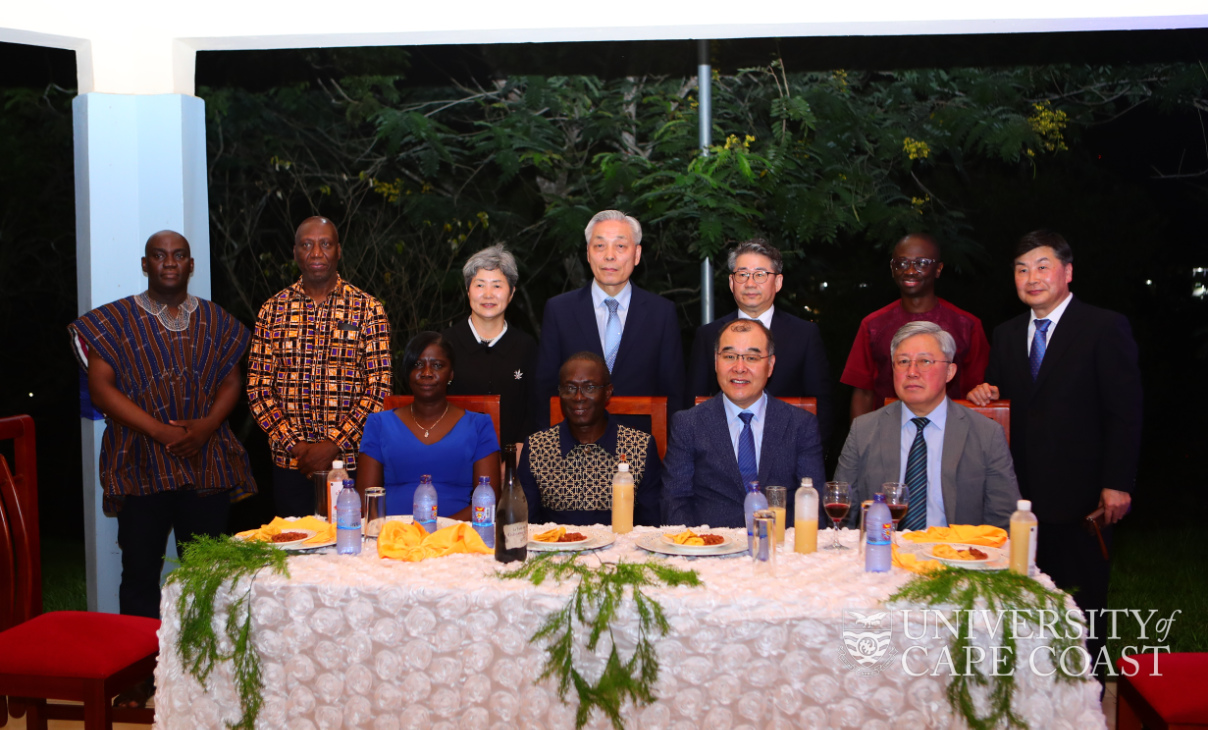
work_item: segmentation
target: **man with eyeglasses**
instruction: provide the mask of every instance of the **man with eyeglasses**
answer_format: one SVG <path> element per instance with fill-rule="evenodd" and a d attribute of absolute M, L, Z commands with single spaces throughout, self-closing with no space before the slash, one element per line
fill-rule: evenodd
<path fill-rule="evenodd" d="M 957 374 L 955 338 L 934 323 L 921 321 L 904 324 L 892 337 L 889 353 L 897 401 L 854 420 L 840 458 L 834 479 L 850 483 L 853 505 L 870 498 L 887 482 L 905 483 L 909 490 L 909 507 L 898 528 L 916 530 L 953 524 L 988 524 L 1006 528 L 1020 496 L 1012 460 L 1002 427 L 994 421 L 950 400 L 945 389 Z"/>
<path fill-rule="evenodd" d="M 982 382 L 989 355 L 989 345 L 980 319 L 936 296 L 935 285 L 943 270 L 939 243 L 929 234 L 911 233 L 896 243 L 890 263 L 891 274 L 901 293 L 900 299 L 868 315 L 861 323 L 839 382 L 853 387 L 850 415 L 853 419 L 880 408 L 887 398 L 894 397 L 892 369 L 889 363 L 890 341 L 901 326 L 912 321 L 934 322 L 954 338 L 956 346 L 955 363 L 958 367 L 957 375 L 948 386 L 948 397 L 960 399 L 969 389 Z"/>
<path fill-rule="evenodd" d="M 522 452 L 518 473 L 529 506 L 529 522 L 535 524 L 550 522 L 573 525 L 609 524 L 611 520 L 612 481 L 621 457 L 628 462 L 635 483 L 634 524 L 657 526 L 660 522 L 660 499 L 662 466 L 656 445 L 651 435 L 617 423 L 606 411 L 613 389 L 604 359 L 596 353 L 580 352 L 571 356 L 559 371 L 559 398 L 564 420 L 556 426 L 530 435 Z"/>
<path fill-rule="evenodd" d="M 820 436 L 816 417 L 766 394 L 766 386 L 777 365 L 773 333 L 757 319 L 736 319 L 722 326 L 714 345 L 714 366 L 721 393 L 696 407 L 677 413 L 672 419 L 663 480 L 663 522 L 668 525 L 738 527 L 745 525 L 744 502 L 748 482 L 787 487 L 788 524 L 792 524 L 795 492 L 802 478 L 809 477 L 820 486 L 825 480 Z"/>
<path fill-rule="evenodd" d="M 585 229 L 586 253 L 593 279 L 588 285 L 556 296 L 546 302 L 538 349 L 534 412 L 534 422 L 541 428 L 549 426 L 549 399 L 557 393 L 559 367 L 573 354 L 584 350 L 603 356 L 617 396 L 665 396 L 669 413 L 682 408 L 684 379 L 681 337 L 675 306 L 670 300 L 636 286 L 631 279 L 642 255 L 642 227 L 636 219 L 616 210 L 604 210 L 592 216 Z M 634 416 L 621 418 L 632 425 L 649 424 L 649 418 Z"/>
<path fill-rule="evenodd" d="M 751 239 L 736 246 L 728 254 L 729 286 L 739 309 L 697 329 L 689 364 L 688 401 L 684 407 L 692 407 L 697 396 L 712 396 L 719 391 L 712 349 L 721 327 L 737 319 L 757 319 L 771 331 L 777 343 L 777 365 L 767 384 L 767 393 L 774 397 L 814 397 L 817 401 L 817 414 L 823 443 L 829 439 L 833 406 L 828 363 L 818 325 L 791 314 L 784 308 L 775 306 L 775 299 L 783 284 L 783 260 L 779 250 L 762 239 Z"/>

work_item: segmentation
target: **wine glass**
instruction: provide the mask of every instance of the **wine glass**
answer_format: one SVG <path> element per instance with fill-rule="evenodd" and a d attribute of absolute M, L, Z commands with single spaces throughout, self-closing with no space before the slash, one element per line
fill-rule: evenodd
<path fill-rule="evenodd" d="M 884 494 L 894 527 L 893 544 L 897 544 L 896 534 L 900 522 L 907 512 L 909 504 L 909 488 L 905 483 L 895 482 L 887 482 L 882 485 L 882 493 Z"/>
<path fill-rule="evenodd" d="M 826 483 L 826 487 L 824 499 L 825 511 L 827 515 L 831 520 L 833 525 L 833 543 L 823 548 L 825 550 L 848 550 L 846 546 L 841 545 L 838 539 L 838 523 L 847 516 L 850 509 L 850 488 L 847 482 L 832 481 Z"/>

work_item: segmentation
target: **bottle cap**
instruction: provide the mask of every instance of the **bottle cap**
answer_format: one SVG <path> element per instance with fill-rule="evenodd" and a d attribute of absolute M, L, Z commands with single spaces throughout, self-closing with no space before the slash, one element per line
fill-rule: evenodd
<path fill-rule="evenodd" d="M 801 487 L 813 487 L 813 483 L 812 478 L 808 477 L 804 477 L 801 481 Z"/>
<path fill-rule="evenodd" d="M 873 499 L 874 503 L 885 503 L 885 494 L 878 492 L 873 495 Z"/>
<path fill-rule="evenodd" d="M 621 461 L 617 467 L 618 471 L 627 473 L 629 470 L 629 466 L 627 462 Z"/>
<path fill-rule="evenodd" d="M 1031 500 L 1024 500 L 1022 499 L 1017 501 L 1017 511 L 1031 511 L 1032 505 Z"/>
<path fill-rule="evenodd" d="M 760 492 L 760 486 L 758 481 L 749 481 L 746 486 L 746 491 L 749 493 Z"/>
<path fill-rule="evenodd" d="M 334 460 L 332 463 L 332 470 L 344 469 L 344 462 L 341 460 Z"/>

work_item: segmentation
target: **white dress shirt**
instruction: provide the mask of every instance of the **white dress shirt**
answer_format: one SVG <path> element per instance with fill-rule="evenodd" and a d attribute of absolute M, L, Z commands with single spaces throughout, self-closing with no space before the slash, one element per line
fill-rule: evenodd
<path fill-rule="evenodd" d="M 611 296 L 601 288 L 594 278 L 591 287 L 591 292 L 593 304 L 593 309 L 597 322 L 602 351 L 607 353 L 606 335 L 607 323 L 609 315 L 609 309 L 604 300 Z M 626 322 L 627 314 L 632 296 L 632 285 L 627 281 L 624 287 L 614 298 L 618 303 L 618 316 L 623 333 Z"/>
<path fill-rule="evenodd" d="M 761 456 L 762 439 L 766 420 L 766 411 L 768 398 L 765 391 L 758 400 L 745 409 L 739 407 L 722 394 L 727 426 L 730 433 L 732 448 L 737 460 L 738 455 L 739 439 L 745 424 L 739 416 L 740 412 L 749 412 L 755 415 L 751 420 L 751 426 L 754 438 L 757 472 Z"/>
<path fill-rule="evenodd" d="M 758 319 L 769 331 L 771 328 L 771 324 L 774 312 L 774 303 L 766 310 L 757 317 L 751 317 L 741 309 L 737 309 L 737 318 L 748 319 Z"/>
<path fill-rule="evenodd" d="M 948 401 L 946 395 L 939 405 L 930 413 L 923 416 L 930 421 L 922 431 L 927 447 L 927 526 L 948 526 L 943 500 L 942 485 L 942 453 Z M 917 426 L 910 420 L 917 417 L 906 405 L 902 403 L 901 414 L 900 475 L 898 480 L 905 483 L 908 458 L 911 447 L 918 431 Z M 909 498 L 913 502 L 915 495 L 911 494 Z M 879 489 L 873 484 L 874 491 Z"/>
<path fill-rule="evenodd" d="M 1035 319 L 1048 319 L 1050 323 L 1045 335 L 1046 349 L 1051 340 L 1059 321 L 1072 298 L 1072 292 L 1045 317 L 1038 317 L 1033 309 L 1032 313 L 1032 317 L 1028 324 L 1027 335 L 1027 350 L 1029 357 L 1030 355 L 1033 339 L 1036 330 Z"/>

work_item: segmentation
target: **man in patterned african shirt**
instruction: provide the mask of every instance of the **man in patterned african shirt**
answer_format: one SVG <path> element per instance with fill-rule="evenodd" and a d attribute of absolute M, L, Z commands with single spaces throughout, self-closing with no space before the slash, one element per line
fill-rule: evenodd
<path fill-rule="evenodd" d="M 121 613 L 159 618 L 161 572 L 168 537 L 173 528 L 180 543 L 199 535 L 217 536 L 226 530 L 231 502 L 256 491 L 247 455 L 225 420 L 241 395 L 240 361 L 249 341 L 248 329 L 219 306 L 189 294 L 186 287 L 194 266 L 187 240 L 177 232 L 161 231 L 148 239 L 141 265 L 148 278 L 148 291 L 92 309 L 69 326 L 75 353 L 87 371 L 90 397 L 107 418 L 100 453 L 100 481 L 104 491 L 103 509 L 117 515 L 122 567 L 119 597 Z"/>
<path fill-rule="evenodd" d="M 625 455 L 635 482 L 635 524 L 661 525 L 659 512 L 662 466 L 653 437 L 647 433 L 619 424 L 609 417 L 606 409 L 613 390 L 606 363 L 601 356 L 590 352 L 580 352 L 570 357 L 560 368 L 558 389 L 564 420 L 558 425 L 530 436 L 522 452 L 518 474 L 528 502 L 530 523 L 554 522 L 571 525 L 611 524 L 612 482 L 620 456 Z"/>
<path fill-rule="evenodd" d="M 333 460 L 343 460 L 349 472 L 354 471 L 359 444 L 366 418 L 383 407 L 384 398 L 391 393 L 392 374 L 388 319 L 378 300 L 339 278 L 337 270 L 341 249 L 335 224 L 323 217 L 310 217 L 301 224 L 295 234 L 294 257 L 302 273 L 299 281 L 270 298 L 260 309 L 249 358 L 247 391 L 252 413 L 267 434 L 274 460 L 274 503 L 277 516 L 302 516 L 314 513 L 314 489 L 309 477 L 313 472 L 329 470 Z"/>

